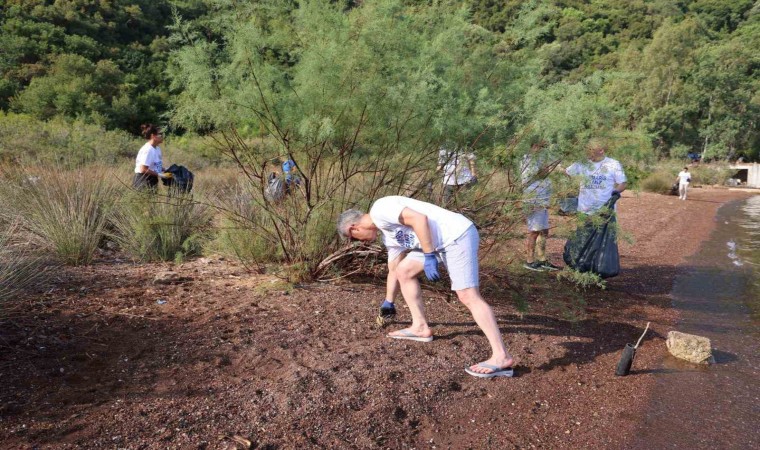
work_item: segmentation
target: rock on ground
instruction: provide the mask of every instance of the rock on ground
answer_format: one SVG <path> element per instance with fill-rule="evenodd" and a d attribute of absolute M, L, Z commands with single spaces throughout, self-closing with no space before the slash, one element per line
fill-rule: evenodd
<path fill-rule="evenodd" d="M 666 341 L 666 345 L 670 353 L 676 357 L 697 364 L 709 364 L 714 362 L 711 351 L 711 344 L 709 338 L 675 331 L 670 331 Z"/>

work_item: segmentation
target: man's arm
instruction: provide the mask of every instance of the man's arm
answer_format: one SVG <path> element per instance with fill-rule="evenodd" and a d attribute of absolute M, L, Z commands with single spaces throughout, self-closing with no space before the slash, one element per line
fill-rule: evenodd
<path fill-rule="evenodd" d="M 621 193 L 626 189 L 627 185 L 627 182 L 621 182 L 623 183 L 615 184 L 613 189 L 619 193 Z"/>
<path fill-rule="evenodd" d="M 424 253 L 430 253 L 436 251 L 432 241 L 432 236 L 429 225 L 427 216 L 411 209 L 406 206 L 401 212 L 399 218 L 399 222 L 403 225 L 409 226 L 413 229 L 419 240 Z"/>

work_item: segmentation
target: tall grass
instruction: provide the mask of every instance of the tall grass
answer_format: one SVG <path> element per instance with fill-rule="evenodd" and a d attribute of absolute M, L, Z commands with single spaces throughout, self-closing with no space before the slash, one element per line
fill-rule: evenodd
<path fill-rule="evenodd" d="M 649 175 L 641 181 L 640 186 L 643 191 L 661 194 L 665 194 L 669 192 L 676 177 L 668 172 L 663 170 L 659 170 Z"/>
<path fill-rule="evenodd" d="M 184 194 L 161 195 L 145 192 L 129 192 L 122 197 L 112 217 L 113 231 L 111 235 L 120 248 L 138 261 L 155 261 L 182 260 L 187 257 L 201 254 L 203 244 L 208 238 L 212 215 L 209 207 L 193 200 L 192 195 Z"/>
<path fill-rule="evenodd" d="M 210 248 L 215 252 L 236 258 L 247 268 L 262 272 L 266 264 L 281 261 L 283 256 L 281 248 L 277 245 L 277 241 L 273 239 L 263 230 L 272 228 L 271 220 L 252 200 L 261 194 L 255 192 L 251 185 L 237 181 L 221 185 L 208 186 L 212 192 L 210 196 L 210 202 L 216 205 L 219 209 L 217 226 L 218 230 L 216 237 L 210 244 Z"/>
<path fill-rule="evenodd" d="M 88 264 L 92 261 L 96 250 L 104 238 L 109 215 L 114 202 L 117 186 L 102 168 L 89 166 L 85 169 L 70 171 L 48 169 L 31 172 L 22 172 L 11 175 L 0 176 L 0 194 L 3 198 L 3 207 L 0 214 L 8 220 L 17 221 L 21 230 L 30 234 L 33 243 L 43 250 L 50 252 L 65 264 L 77 265 Z"/>
<path fill-rule="evenodd" d="M 6 309 L 6 302 L 14 298 L 20 292 L 40 279 L 46 271 L 43 261 L 39 256 L 32 254 L 25 242 L 19 242 L 18 237 L 22 234 L 17 223 L 5 224 L 0 232 L 0 318 Z"/>

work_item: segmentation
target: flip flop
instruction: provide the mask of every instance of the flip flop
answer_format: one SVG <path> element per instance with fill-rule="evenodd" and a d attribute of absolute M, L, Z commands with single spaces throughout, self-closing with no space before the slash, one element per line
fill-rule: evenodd
<path fill-rule="evenodd" d="M 493 370 L 489 373 L 479 373 L 471 370 L 466 366 L 465 371 L 470 375 L 481 378 L 506 377 L 513 377 L 514 373 L 514 369 L 511 367 L 507 368 L 503 368 L 483 362 L 477 364 L 477 366 L 483 368 Z"/>
<path fill-rule="evenodd" d="M 407 329 L 397 330 L 402 335 L 393 335 L 389 334 L 386 336 L 395 339 L 406 340 L 410 340 L 420 342 L 430 342 L 434 339 L 432 336 L 428 337 L 421 337 L 416 335 Z"/>

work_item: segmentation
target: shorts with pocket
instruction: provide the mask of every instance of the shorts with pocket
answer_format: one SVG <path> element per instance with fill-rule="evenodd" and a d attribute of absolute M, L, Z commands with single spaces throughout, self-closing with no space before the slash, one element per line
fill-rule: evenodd
<path fill-rule="evenodd" d="M 540 231 L 545 230 L 549 228 L 549 219 L 548 210 L 545 208 L 540 208 L 532 211 L 527 217 L 527 226 L 529 231 Z"/>
<path fill-rule="evenodd" d="M 479 264 L 478 259 L 479 235 L 477 230 L 473 224 L 459 237 L 453 242 L 446 247 L 438 251 L 438 255 L 439 261 L 442 261 L 446 267 L 451 281 L 451 290 L 457 291 L 473 287 L 479 287 Z M 406 258 L 412 258 L 424 264 L 424 254 L 420 251 L 412 251 L 406 254 Z"/>

